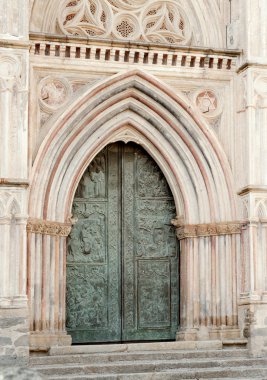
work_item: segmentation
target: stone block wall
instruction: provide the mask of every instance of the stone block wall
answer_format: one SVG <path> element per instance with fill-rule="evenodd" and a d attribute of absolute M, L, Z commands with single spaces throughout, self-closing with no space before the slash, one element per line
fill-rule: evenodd
<path fill-rule="evenodd" d="M 28 312 L 27 308 L 23 309 L 0 309 L 0 366 L 9 366 L 14 364 L 19 365 L 27 365 L 28 361 L 29 353 L 29 331 Z"/>

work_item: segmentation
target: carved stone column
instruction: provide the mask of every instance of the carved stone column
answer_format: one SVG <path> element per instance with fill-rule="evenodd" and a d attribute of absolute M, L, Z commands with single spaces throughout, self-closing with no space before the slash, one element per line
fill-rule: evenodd
<path fill-rule="evenodd" d="M 255 35 L 255 46 L 252 46 L 249 33 L 247 44 L 247 56 L 239 70 L 239 84 L 240 100 L 237 105 L 238 117 L 237 140 L 241 141 L 237 152 L 239 156 L 236 162 L 238 177 L 237 189 L 243 189 L 239 192 L 242 202 L 243 216 L 245 223 L 242 232 L 241 267 L 241 288 L 239 304 L 239 318 L 244 337 L 248 338 L 249 346 L 252 355 L 259 356 L 266 354 L 267 336 L 267 300 L 266 293 L 267 275 L 266 271 L 267 255 L 266 225 L 267 215 L 267 170 L 267 131 L 266 127 L 267 119 L 267 70 L 263 63 L 267 56 L 266 46 L 261 48 L 261 41 L 257 39 L 260 34 Z M 266 20 L 259 24 L 267 32 L 267 25 Z M 249 25 L 255 25 L 256 19 L 254 22 L 250 21 Z M 267 7 L 262 2 L 258 0 L 261 5 Z M 252 12 L 252 19 L 256 15 Z M 256 56 L 262 54 L 262 57 Z"/>
<path fill-rule="evenodd" d="M 28 0 L 0 0 L 1 15 L 0 20 L 0 142 L 0 254 L 1 261 L 0 282 L 0 361 L 6 364 L 13 361 L 26 362 L 29 354 L 29 343 L 28 308 L 26 288 L 26 265 L 27 261 L 26 242 L 27 205 L 28 167 L 27 155 L 28 143 L 28 66 L 29 62 L 28 45 Z"/>
<path fill-rule="evenodd" d="M 180 269 L 181 281 L 180 285 L 181 293 L 181 315 L 180 328 L 177 334 L 177 340 L 196 340 L 229 339 L 240 338 L 240 330 L 238 326 L 237 285 L 237 276 L 238 254 L 240 250 L 240 239 L 241 225 L 237 222 L 191 225 L 181 225 L 176 222 L 177 230 L 177 236 L 180 241 L 181 253 L 181 265 Z"/>
<path fill-rule="evenodd" d="M 65 305 L 66 283 L 66 239 L 71 229 L 71 225 L 61 223 L 30 219 L 27 226 L 28 234 L 28 250 L 29 254 L 28 265 L 28 290 L 30 309 L 30 348 L 33 350 L 47 350 L 52 346 L 71 345 L 71 337 L 66 334 L 65 325 Z"/>
<path fill-rule="evenodd" d="M 240 196 L 240 218 L 243 218 L 245 223 L 242 232 L 242 241 L 240 271 L 241 287 L 239 303 L 239 320 L 244 336 L 248 338 L 249 346 L 251 353 L 256 356 L 266 354 L 267 340 L 266 260 L 267 255 L 266 234 L 267 161 L 267 72 L 266 68 L 267 56 L 267 22 L 266 18 L 267 4 L 266 0 L 249 0 L 238 2 L 232 2 L 235 18 L 239 24 L 239 34 L 240 46 L 243 50 L 236 83 L 236 108 L 237 122 L 235 130 L 236 136 L 235 169 L 236 189 Z"/>
<path fill-rule="evenodd" d="M 239 306 L 240 321 L 243 334 L 248 340 L 251 353 L 255 356 L 259 356 L 266 355 L 267 333 L 267 187 L 258 188 L 250 186 L 243 190 L 240 194 L 244 203 L 244 216 L 246 217 L 242 232 L 241 283 Z"/>

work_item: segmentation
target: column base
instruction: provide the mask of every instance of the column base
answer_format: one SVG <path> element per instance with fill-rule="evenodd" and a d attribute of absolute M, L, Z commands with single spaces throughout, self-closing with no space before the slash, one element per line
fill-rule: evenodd
<path fill-rule="evenodd" d="M 0 308 L 3 309 L 24 309 L 28 308 L 28 300 L 27 296 L 18 296 L 14 297 L 0 297 Z"/>
<path fill-rule="evenodd" d="M 198 329 L 183 329 L 177 332 L 176 336 L 176 340 L 181 341 L 198 341 L 221 340 L 221 341 L 228 340 L 232 340 L 237 339 L 237 340 L 241 338 L 241 330 L 236 326 L 230 327 L 220 327 L 216 328 L 206 327 L 202 327 Z"/>
<path fill-rule="evenodd" d="M 198 332 L 196 329 L 184 329 L 186 330 L 181 330 L 176 333 L 176 340 L 179 341 L 194 341 L 198 340 L 197 336 Z"/>
<path fill-rule="evenodd" d="M 66 346 L 71 346 L 72 340 L 71 336 L 66 333 L 67 332 L 63 332 L 56 334 L 57 333 L 54 334 L 50 332 L 39 332 L 33 333 L 33 331 L 30 335 L 30 351 L 43 351 L 48 352 L 51 347 Z"/>

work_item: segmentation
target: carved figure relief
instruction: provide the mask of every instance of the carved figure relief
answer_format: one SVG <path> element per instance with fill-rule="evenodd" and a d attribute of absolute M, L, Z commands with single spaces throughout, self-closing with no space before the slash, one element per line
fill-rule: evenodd
<path fill-rule="evenodd" d="M 106 162 L 105 161 L 105 154 L 100 154 L 94 159 L 83 176 L 77 191 L 77 196 L 83 198 L 98 198 L 105 197 L 106 190 L 105 171 Z"/>
<path fill-rule="evenodd" d="M 139 313 L 140 311 L 139 322 L 141 327 L 162 326 L 170 325 L 170 294 L 168 294 L 170 289 L 170 269 L 169 262 L 155 261 L 152 262 L 148 261 L 140 260 L 138 269 L 139 277 Z"/>
<path fill-rule="evenodd" d="M 57 20 L 60 31 L 65 34 L 69 34 L 78 35 L 86 37 L 94 36 L 132 40 L 140 40 L 153 42 L 185 44 L 189 42 L 192 32 L 186 16 L 177 2 L 170 0 L 145 1 L 141 0 L 136 1 L 122 0 L 65 0 L 59 11 Z"/>
<path fill-rule="evenodd" d="M 136 155 L 137 175 L 138 179 L 137 184 L 138 198 L 136 206 L 137 208 L 137 224 L 139 233 L 138 238 L 136 255 L 141 256 L 150 256 L 154 257 L 175 256 L 176 252 L 176 243 L 174 229 L 171 223 L 172 215 L 175 215 L 175 208 L 170 190 L 166 180 L 156 163 L 147 155 L 141 151 Z"/>
<path fill-rule="evenodd" d="M 67 273 L 67 307 L 66 326 L 71 329 L 76 327 L 89 328 L 104 327 L 107 323 L 106 315 L 107 317 L 107 276 L 105 272 L 105 267 L 93 267 L 95 268 L 77 265 L 72 266 L 68 266 Z"/>
<path fill-rule="evenodd" d="M 149 188 L 149 192 L 151 197 L 155 197 L 170 196 L 170 191 L 167 183 L 162 173 L 159 169 L 156 163 L 149 157 L 139 154 L 137 160 L 138 189 L 139 197 L 146 197 L 148 188 Z"/>
<path fill-rule="evenodd" d="M 69 261 L 90 262 L 96 262 L 100 263 L 105 261 L 105 254 L 106 228 L 105 215 L 99 211 L 98 206 L 86 205 L 86 211 L 82 212 L 80 208 L 75 203 L 74 211 L 74 215 L 78 216 L 78 220 L 72 229 L 68 242 L 68 249 Z"/>

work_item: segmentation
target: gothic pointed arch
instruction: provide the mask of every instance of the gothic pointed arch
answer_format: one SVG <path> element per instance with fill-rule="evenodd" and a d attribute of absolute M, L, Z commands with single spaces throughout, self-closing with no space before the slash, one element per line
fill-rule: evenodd
<path fill-rule="evenodd" d="M 32 217 L 66 222 L 70 215 L 70 207 L 76 188 L 85 169 L 93 158 L 105 145 L 118 140 L 130 140 L 142 145 L 156 161 L 166 177 L 174 196 L 178 213 L 184 216 L 186 223 L 204 223 L 234 220 L 235 210 L 231 176 L 231 172 L 226 158 L 217 140 L 210 130 L 198 120 L 187 106 L 170 88 L 154 77 L 142 71 L 133 71 L 116 75 L 91 87 L 84 88 L 74 102 L 71 102 L 64 112 L 55 115 L 44 127 L 34 164 L 30 199 L 30 213 Z"/>
<path fill-rule="evenodd" d="M 7 208 L 8 212 L 8 214 L 13 215 L 17 215 L 21 214 L 21 212 L 20 207 L 18 202 L 15 198 L 11 198 L 11 199 L 8 204 Z"/>

